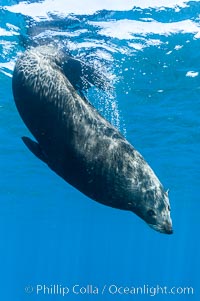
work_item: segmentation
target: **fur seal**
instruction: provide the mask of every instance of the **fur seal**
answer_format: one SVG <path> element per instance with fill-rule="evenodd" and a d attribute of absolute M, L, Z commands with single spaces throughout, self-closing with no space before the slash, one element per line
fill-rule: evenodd
<path fill-rule="evenodd" d="M 69 58 L 60 50 L 53 46 L 39 46 L 25 51 L 17 60 L 14 71 L 12 84 L 15 103 L 21 117 L 28 128 L 35 138 L 37 143 L 26 137 L 22 138 L 27 147 L 40 159 L 46 163 L 49 167 L 67 182 L 92 199 L 105 205 L 124 210 L 130 210 L 144 220 L 150 226 L 157 231 L 168 234 L 172 233 L 172 222 L 170 216 L 170 206 L 167 192 L 165 192 L 162 185 L 150 167 L 137 150 L 107 121 L 101 116 L 88 100 L 79 94 L 74 84 L 70 83 L 67 74 L 66 62 Z"/>

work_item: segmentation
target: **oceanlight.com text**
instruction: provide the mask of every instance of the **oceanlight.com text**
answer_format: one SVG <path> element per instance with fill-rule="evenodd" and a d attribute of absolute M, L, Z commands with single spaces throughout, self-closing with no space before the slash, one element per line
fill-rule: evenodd
<path fill-rule="evenodd" d="M 107 285 L 108 284 L 101 286 L 90 284 L 83 285 L 79 284 L 70 285 L 54 284 L 46 285 L 48 284 L 38 284 L 34 286 L 30 285 L 25 287 L 25 291 L 27 294 L 46 295 L 55 295 L 53 296 L 59 295 L 64 297 L 71 295 L 113 295 L 113 296 L 120 295 L 130 295 L 128 296 L 147 295 L 153 297 L 157 295 L 166 295 L 170 296 L 177 295 L 183 296 L 188 295 L 194 295 L 194 288 L 190 286 L 171 286 L 173 287 L 156 285 L 155 286 L 146 284 L 145 285 L 137 286 L 132 285 L 128 286 L 123 286 L 115 284 L 111 284 Z"/>

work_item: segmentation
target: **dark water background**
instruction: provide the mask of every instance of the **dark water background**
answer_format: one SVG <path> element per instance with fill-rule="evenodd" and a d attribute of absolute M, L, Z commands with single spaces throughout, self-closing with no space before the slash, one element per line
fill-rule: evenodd
<path fill-rule="evenodd" d="M 71 1 L 31 1 L 27 2 L 0 0 L 0 142 L 0 300 L 24 300 L 151 300 L 150 294 L 128 295 L 124 294 L 112 295 L 107 292 L 102 297 L 101 290 L 104 285 L 164 287 L 192 287 L 195 294 L 155 295 L 156 300 L 200 300 L 200 243 L 199 239 L 200 221 L 200 199 L 199 195 L 200 183 L 199 169 L 200 163 L 200 79 L 200 1 L 150 1 L 146 4 L 135 1 L 83 1 L 77 4 Z M 93 88 L 88 93 L 89 99 L 126 137 L 142 154 L 154 170 L 165 187 L 170 189 L 170 196 L 174 233 L 170 236 L 159 234 L 151 229 L 135 215 L 98 204 L 84 196 L 57 176 L 27 150 L 20 139 L 21 135 L 29 135 L 16 110 L 13 99 L 11 86 L 12 72 L 16 58 L 27 46 L 51 42 L 52 40 L 65 48 L 69 53 L 102 70 L 113 89 L 105 92 Z M 74 283 L 83 286 L 90 284 L 99 288 L 99 295 L 89 294 L 70 294 L 65 296 L 49 294 L 36 294 L 36 285 L 56 285 L 73 287 Z M 24 291 L 27 286 L 33 287 L 34 291 L 29 294 Z"/>

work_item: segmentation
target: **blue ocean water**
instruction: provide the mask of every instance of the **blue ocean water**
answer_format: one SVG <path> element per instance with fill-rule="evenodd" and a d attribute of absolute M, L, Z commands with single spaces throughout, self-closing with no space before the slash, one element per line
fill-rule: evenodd
<path fill-rule="evenodd" d="M 99 1 L 85 0 L 80 3 L 58 0 L 30 1 L 0 0 L 0 81 L 0 135 L 1 139 L 0 158 L 0 256 L 1 260 L 0 289 L 1 300 L 151 300 L 155 287 L 155 299 L 160 300 L 200 300 L 199 270 L 200 266 L 200 244 L 199 240 L 200 220 L 199 176 L 200 122 L 200 51 L 200 1 L 171 0 L 167 1 L 121 1 Z M 28 46 L 49 43 L 54 40 L 72 55 L 86 62 L 102 71 L 111 87 L 104 91 L 93 88 L 88 91 L 88 98 L 106 118 L 116 126 L 145 158 L 153 169 L 169 193 L 172 212 L 174 234 L 169 236 L 155 232 L 136 216 L 131 213 L 110 208 L 94 202 L 66 183 L 29 152 L 23 144 L 20 137 L 29 133 L 19 116 L 14 104 L 11 85 L 12 73 L 17 56 Z M 125 293 L 122 289 L 115 291 L 116 287 L 142 287 L 143 291 L 137 295 Z M 93 285 L 93 293 L 77 289 Z M 64 287 L 69 287 L 69 293 L 64 296 L 60 293 Z M 183 290 L 187 287 L 193 288 L 188 292 Z M 168 296 L 163 290 L 167 286 Z M 73 292 L 73 285 L 79 285 Z M 94 294 L 97 286 L 99 294 Z"/>

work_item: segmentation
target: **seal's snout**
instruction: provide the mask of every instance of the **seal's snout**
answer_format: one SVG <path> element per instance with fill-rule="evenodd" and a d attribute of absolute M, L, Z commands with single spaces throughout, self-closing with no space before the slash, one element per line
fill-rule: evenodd
<path fill-rule="evenodd" d="M 163 231 L 165 234 L 173 234 L 172 224 L 169 222 L 167 222 L 164 224 Z"/>
<path fill-rule="evenodd" d="M 171 226 L 170 227 L 166 226 L 164 229 L 164 233 L 167 234 L 173 234 L 173 230 Z"/>
<path fill-rule="evenodd" d="M 165 234 L 173 234 L 173 232 L 172 225 L 169 223 L 167 223 L 161 226 L 156 224 L 149 224 L 150 227 L 159 232 Z"/>

